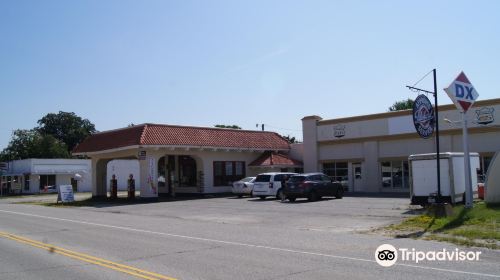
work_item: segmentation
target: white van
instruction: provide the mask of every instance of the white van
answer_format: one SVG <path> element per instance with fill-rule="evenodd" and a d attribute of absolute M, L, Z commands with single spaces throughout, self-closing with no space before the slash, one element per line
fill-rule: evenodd
<path fill-rule="evenodd" d="M 254 182 L 253 191 L 253 196 L 259 197 L 260 199 L 264 199 L 268 196 L 274 196 L 281 200 L 282 192 L 281 180 L 285 177 L 285 181 L 286 180 L 293 175 L 295 175 L 298 173 L 276 172 L 272 172 L 266 173 L 259 174 L 256 178 Z"/>

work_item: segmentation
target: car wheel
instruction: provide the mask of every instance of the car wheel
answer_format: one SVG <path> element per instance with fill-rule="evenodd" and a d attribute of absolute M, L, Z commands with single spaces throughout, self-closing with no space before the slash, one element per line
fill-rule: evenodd
<path fill-rule="evenodd" d="M 291 202 L 295 202 L 296 200 L 296 198 L 294 197 L 288 197 L 288 200 Z"/>
<path fill-rule="evenodd" d="M 236 196 L 239 198 L 242 198 L 243 195 L 240 194 Z"/>
<path fill-rule="evenodd" d="M 337 199 L 342 199 L 344 191 L 343 192 L 343 188 L 338 188 L 335 196 Z"/>
<path fill-rule="evenodd" d="M 265 200 L 266 198 L 266 196 L 260 196 L 259 197 L 261 200 Z"/>
<path fill-rule="evenodd" d="M 319 197 L 317 193 L 314 191 L 313 191 L 309 194 L 308 199 L 310 201 L 317 201 Z"/>

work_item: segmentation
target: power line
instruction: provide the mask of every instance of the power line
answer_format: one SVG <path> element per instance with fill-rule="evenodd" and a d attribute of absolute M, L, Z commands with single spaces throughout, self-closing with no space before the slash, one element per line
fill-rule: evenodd
<path fill-rule="evenodd" d="M 414 87 L 424 79 L 431 73 L 434 71 L 432 70 L 430 71 L 426 74 L 419 80 L 412 86 Z"/>

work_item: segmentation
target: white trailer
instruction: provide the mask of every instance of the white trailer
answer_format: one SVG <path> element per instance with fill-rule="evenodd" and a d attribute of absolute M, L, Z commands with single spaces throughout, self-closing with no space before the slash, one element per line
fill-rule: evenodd
<path fill-rule="evenodd" d="M 410 184 L 411 204 L 419 205 L 431 204 L 437 195 L 437 166 L 436 153 L 431 154 L 422 154 L 412 155 L 409 157 L 410 169 Z M 446 153 L 440 153 L 440 164 L 441 194 L 442 202 L 455 203 L 464 202 L 465 192 L 464 157 L 464 153 L 456 153 L 448 152 Z M 477 194 L 477 171 L 480 167 L 479 158 L 479 153 L 470 153 L 472 188 L 474 194 Z"/>

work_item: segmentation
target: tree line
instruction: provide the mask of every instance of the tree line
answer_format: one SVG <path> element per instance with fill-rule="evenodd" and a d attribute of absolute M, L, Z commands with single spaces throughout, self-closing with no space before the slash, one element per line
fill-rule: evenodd
<path fill-rule="evenodd" d="M 49 113 L 36 122 L 39 125 L 31 129 L 18 129 L 14 131 L 11 139 L 7 147 L 0 152 L 0 161 L 6 161 L 30 158 L 70 158 L 72 149 L 84 139 L 91 134 L 96 132 L 95 125 L 88 120 L 78 116 L 73 112 L 67 112 L 59 111 L 59 113 Z"/>

